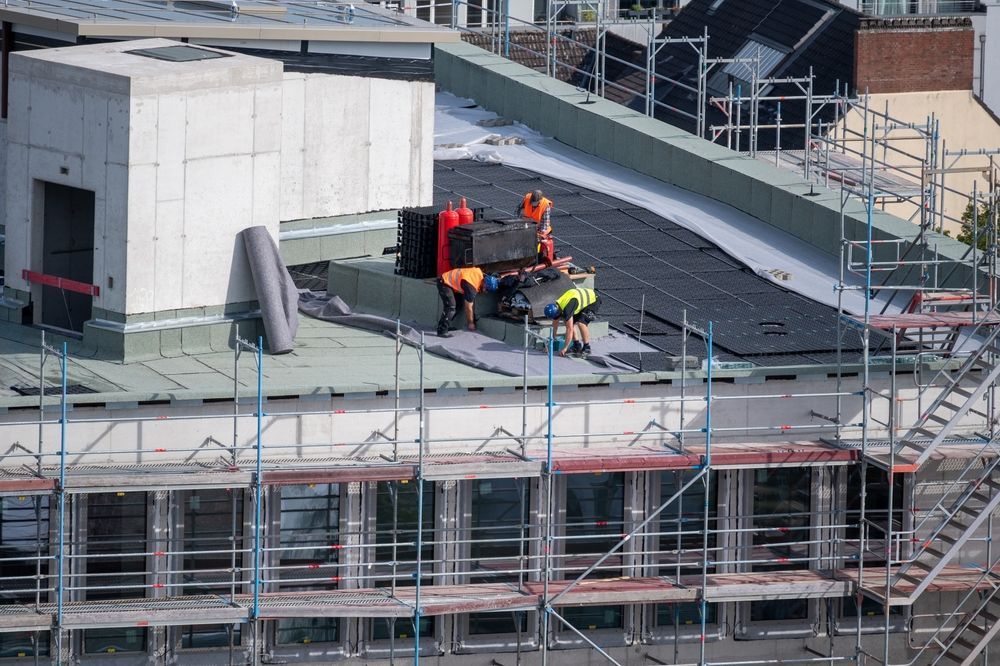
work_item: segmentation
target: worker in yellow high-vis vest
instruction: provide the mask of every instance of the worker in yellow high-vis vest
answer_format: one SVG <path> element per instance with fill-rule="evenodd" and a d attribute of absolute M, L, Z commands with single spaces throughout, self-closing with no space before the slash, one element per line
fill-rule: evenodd
<path fill-rule="evenodd" d="M 563 356 L 572 353 L 585 357 L 591 353 L 589 323 L 595 320 L 600 299 L 595 289 L 575 287 L 566 291 L 552 303 L 545 306 L 544 315 L 553 321 L 552 335 L 554 340 L 558 335 L 560 321 L 565 322 L 566 330 L 564 343 L 559 353 Z M 580 341 L 575 341 L 575 329 L 579 329 Z"/>

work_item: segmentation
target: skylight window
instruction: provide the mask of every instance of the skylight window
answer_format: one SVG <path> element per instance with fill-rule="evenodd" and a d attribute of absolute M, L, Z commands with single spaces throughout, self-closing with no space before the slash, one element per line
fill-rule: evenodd
<path fill-rule="evenodd" d="M 734 56 L 734 60 L 748 60 L 754 62 L 740 62 L 728 63 L 721 69 L 724 73 L 746 82 L 750 82 L 753 77 L 753 70 L 758 67 L 757 61 L 759 55 L 759 68 L 757 72 L 757 78 L 765 78 L 771 75 L 784 58 L 787 53 L 752 39 L 748 39 L 741 49 Z"/>
<path fill-rule="evenodd" d="M 155 47 L 153 48 L 132 50 L 127 52 L 137 55 L 172 62 L 187 62 L 220 58 L 229 57 L 229 54 L 198 48 L 186 45 L 176 45 L 178 46 Z"/>

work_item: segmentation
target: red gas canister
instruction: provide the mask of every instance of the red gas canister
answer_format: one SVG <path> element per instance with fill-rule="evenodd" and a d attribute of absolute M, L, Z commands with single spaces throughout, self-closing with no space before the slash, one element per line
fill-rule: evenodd
<path fill-rule="evenodd" d="M 439 276 L 448 271 L 452 268 L 450 260 L 450 245 L 448 233 L 451 229 L 459 226 L 460 222 L 459 213 L 453 210 L 452 203 L 449 200 L 446 210 L 440 212 L 438 217 L 437 272 Z"/>
<path fill-rule="evenodd" d="M 460 226 L 474 222 L 474 214 L 472 210 L 467 207 L 466 200 L 463 196 L 460 200 L 460 205 L 457 211 Z"/>

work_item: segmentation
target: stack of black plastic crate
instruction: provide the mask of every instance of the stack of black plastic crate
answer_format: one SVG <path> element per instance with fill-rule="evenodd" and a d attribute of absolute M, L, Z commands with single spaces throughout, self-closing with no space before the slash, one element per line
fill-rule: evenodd
<path fill-rule="evenodd" d="M 436 272 L 438 228 L 437 218 L 440 211 L 434 206 L 400 209 L 398 216 L 397 236 L 398 250 L 396 260 L 395 273 L 403 276 L 422 279 L 435 276 Z"/>
<path fill-rule="evenodd" d="M 431 206 L 401 209 L 398 214 L 397 237 L 398 252 L 396 258 L 395 273 L 402 276 L 421 279 L 436 276 L 438 243 L 438 215 L 442 209 Z M 485 208 L 473 208 L 474 220 L 479 221 L 484 219 Z"/>

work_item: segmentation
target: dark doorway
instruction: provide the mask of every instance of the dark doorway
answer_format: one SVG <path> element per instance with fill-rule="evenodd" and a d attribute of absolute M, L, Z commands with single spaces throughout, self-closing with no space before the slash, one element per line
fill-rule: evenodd
<path fill-rule="evenodd" d="M 48 275 L 76 281 L 89 285 L 93 283 L 94 212 L 95 196 L 93 192 L 51 183 L 44 183 L 43 253 L 42 272 Z M 75 332 L 83 332 L 83 323 L 91 318 L 93 296 L 49 286 L 43 284 L 41 302 L 41 324 Z"/>

